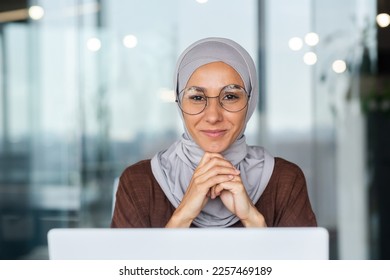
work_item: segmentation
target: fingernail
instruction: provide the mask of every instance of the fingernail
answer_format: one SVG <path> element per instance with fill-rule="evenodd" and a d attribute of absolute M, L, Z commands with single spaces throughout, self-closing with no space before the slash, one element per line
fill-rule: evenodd
<path fill-rule="evenodd" d="M 233 179 L 235 177 L 232 175 L 227 176 L 230 178 L 228 179 Z"/>

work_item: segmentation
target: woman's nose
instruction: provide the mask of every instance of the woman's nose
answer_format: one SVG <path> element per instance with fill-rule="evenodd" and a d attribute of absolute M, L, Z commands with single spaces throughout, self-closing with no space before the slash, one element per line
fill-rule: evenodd
<path fill-rule="evenodd" d="M 219 101 L 219 98 L 208 98 L 207 105 L 204 111 L 204 116 L 206 121 L 210 123 L 215 123 L 222 120 L 223 118 L 223 109 Z"/>

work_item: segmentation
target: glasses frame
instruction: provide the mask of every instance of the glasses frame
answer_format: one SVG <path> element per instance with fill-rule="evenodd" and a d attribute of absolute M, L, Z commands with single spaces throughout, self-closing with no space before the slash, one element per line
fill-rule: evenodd
<path fill-rule="evenodd" d="M 247 100 L 245 106 L 241 109 L 237 111 L 232 111 L 225 108 L 220 100 L 218 100 L 219 105 L 225 110 L 232 113 L 237 113 L 245 109 L 248 105 L 251 95 L 252 94 L 248 94 L 244 87 L 234 84 L 230 84 L 225 86 L 220 90 L 220 92 L 218 96 L 214 96 L 212 97 L 208 96 L 204 93 L 205 89 L 201 87 L 193 86 L 194 87 L 202 90 L 206 99 L 206 103 L 203 109 L 198 113 L 193 114 L 185 112 L 182 107 L 181 104 L 180 99 L 179 97 L 182 92 L 188 88 L 185 88 L 181 91 L 176 96 L 175 102 L 177 103 L 179 107 L 182 112 L 188 115 L 196 115 L 200 114 L 207 108 L 208 104 L 208 99 L 218 98 L 219 99 L 223 90 L 227 87 L 232 86 L 238 87 L 242 89 L 247 95 Z"/>

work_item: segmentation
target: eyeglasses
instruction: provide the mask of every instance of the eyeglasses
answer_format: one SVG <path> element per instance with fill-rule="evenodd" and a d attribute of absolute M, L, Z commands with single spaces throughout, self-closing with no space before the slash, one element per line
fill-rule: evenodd
<path fill-rule="evenodd" d="M 176 100 L 181 110 L 185 113 L 191 115 L 195 115 L 199 114 L 204 111 L 207 106 L 207 102 L 209 98 L 218 98 L 221 107 L 230 112 L 238 112 L 242 110 L 247 106 L 250 95 L 246 92 L 244 88 L 238 85 L 233 84 L 223 87 L 218 96 L 210 97 L 205 95 L 206 89 L 200 87 L 194 86 L 183 89 Z"/>

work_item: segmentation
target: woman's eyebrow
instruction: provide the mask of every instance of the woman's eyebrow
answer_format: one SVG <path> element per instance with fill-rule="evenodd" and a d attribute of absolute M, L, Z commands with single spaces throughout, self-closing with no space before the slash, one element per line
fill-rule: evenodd
<path fill-rule="evenodd" d="M 217 89 L 220 91 L 223 90 L 223 89 L 228 87 L 235 88 L 244 88 L 244 87 L 237 84 L 233 84 L 235 83 L 231 84 L 227 84 Z M 194 85 L 194 86 L 187 87 L 186 89 L 193 89 L 191 88 L 199 89 L 205 92 L 207 92 L 207 88 L 206 87 L 198 86 Z"/>
<path fill-rule="evenodd" d="M 187 90 L 192 89 L 200 90 L 204 92 L 206 92 L 206 88 L 198 86 L 194 86 L 196 85 L 192 86 L 186 88 Z"/>

